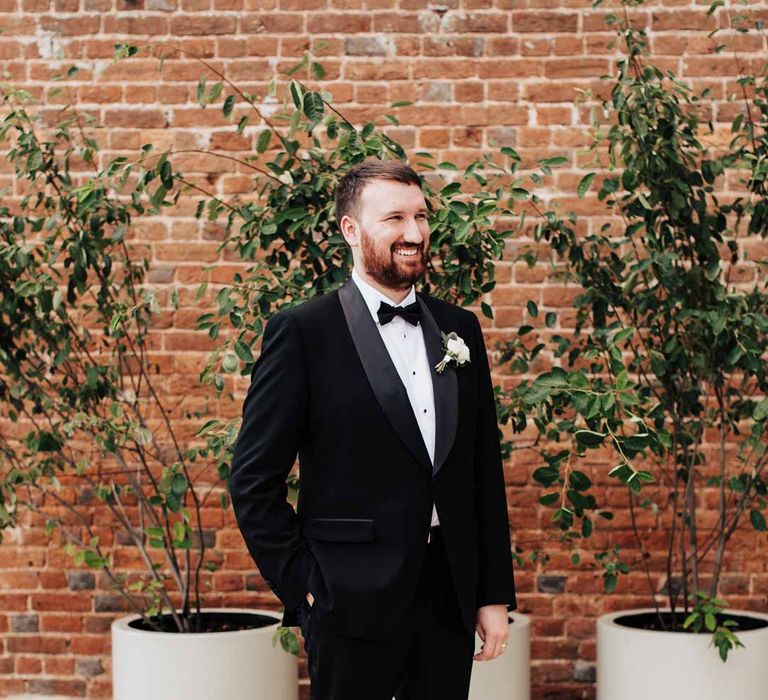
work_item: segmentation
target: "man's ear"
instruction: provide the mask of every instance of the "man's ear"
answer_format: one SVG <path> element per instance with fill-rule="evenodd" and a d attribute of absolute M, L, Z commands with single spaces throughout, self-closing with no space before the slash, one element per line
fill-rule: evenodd
<path fill-rule="evenodd" d="M 360 228 L 356 220 L 352 217 L 348 215 L 344 215 L 339 223 L 341 232 L 346 241 L 352 248 L 360 245 Z"/>

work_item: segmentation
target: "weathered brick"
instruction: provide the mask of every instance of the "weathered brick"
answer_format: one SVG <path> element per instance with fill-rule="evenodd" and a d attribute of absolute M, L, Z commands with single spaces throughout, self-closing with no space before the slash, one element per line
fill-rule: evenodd
<path fill-rule="evenodd" d="M 237 18 L 234 16 L 224 16 L 198 17 L 192 16 L 179 16 L 171 17 L 170 22 L 170 32 L 175 35 L 200 35 L 204 36 L 213 35 L 230 34 L 235 32 L 237 24 Z"/>
<path fill-rule="evenodd" d="M 537 582 L 537 590 L 542 593 L 557 594 L 562 594 L 565 590 L 567 578 L 568 577 L 560 575 L 539 575 Z"/>
<path fill-rule="evenodd" d="M 76 671 L 77 675 L 89 677 L 97 676 L 103 674 L 104 670 L 101 659 L 97 658 L 81 658 L 83 657 L 77 659 L 76 666 Z"/>
<path fill-rule="evenodd" d="M 577 29 L 578 17 L 575 13 L 563 13 L 532 11 L 519 11 L 512 13 L 512 31 L 523 33 L 545 33 L 549 34 L 559 32 L 573 32 Z"/>
<path fill-rule="evenodd" d="M 383 36 L 350 36 L 345 38 L 344 46 L 345 54 L 351 56 L 385 56 L 393 53 L 393 45 L 390 38 Z"/>
<path fill-rule="evenodd" d="M 87 571 L 72 571 L 67 574 L 67 585 L 72 590 L 86 590 L 94 588 L 94 574 Z"/>
<path fill-rule="evenodd" d="M 19 614 L 11 616 L 11 631 L 15 633 L 37 632 L 39 628 L 39 619 L 37 614 Z"/>

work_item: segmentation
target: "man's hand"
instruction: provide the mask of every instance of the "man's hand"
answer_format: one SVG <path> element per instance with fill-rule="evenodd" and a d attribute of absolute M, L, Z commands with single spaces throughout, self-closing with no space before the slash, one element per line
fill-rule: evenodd
<path fill-rule="evenodd" d="M 306 594 L 306 598 L 311 607 L 312 606 L 314 601 L 314 598 L 311 592 L 307 592 Z"/>
<path fill-rule="evenodd" d="M 483 643 L 481 651 L 472 658 L 475 660 L 490 660 L 497 657 L 503 652 L 507 642 L 509 630 L 508 625 L 508 613 L 506 604 L 481 606 L 477 611 L 476 622 L 476 629 Z"/>

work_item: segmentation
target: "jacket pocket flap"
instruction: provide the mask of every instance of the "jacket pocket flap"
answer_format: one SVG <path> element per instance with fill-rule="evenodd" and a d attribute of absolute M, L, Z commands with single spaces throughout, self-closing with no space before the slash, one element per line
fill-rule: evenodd
<path fill-rule="evenodd" d="M 345 518 L 320 518 L 312 517 L 303 523 L 303 531 L 306 536 L 324 540 L 349 542 L 356 541 L 373 541 L 373 519 Z"/>

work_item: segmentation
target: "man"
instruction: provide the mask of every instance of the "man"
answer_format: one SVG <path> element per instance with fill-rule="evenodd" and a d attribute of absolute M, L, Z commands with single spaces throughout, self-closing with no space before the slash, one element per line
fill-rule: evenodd
<path fill-rule="evenodd" d="M 425 271 L 429 247 L 428 212 L 417 173 L 401 162 L 367 161 L 353 167 L 337 186 L 336 221 L 352 251 L 354 267 L 350 281 L 337 291 L 276 314 L 267 325 L 243 409 L 243 421 L 233 455 L 230 489 L 239 528 L 265 581 L 285 605 L 283 625 L 300 624 L 304 636 L 313 700 L 419 700 L 465 700 L 468 694 L 476 629 L 485 644 L 475 659 L 492 659 L 503 651 L 508 633 L 508 610 L 516 606 L 506 500 L 491 379 L 481 329 L 475 314 L 413 290 Z M 299 453 L 300 487 L 296 512 L 286 500 L 286 477 Z M 440 334 L 454 332 L 467 348 L 437 370 L 446 353 Z"/>

